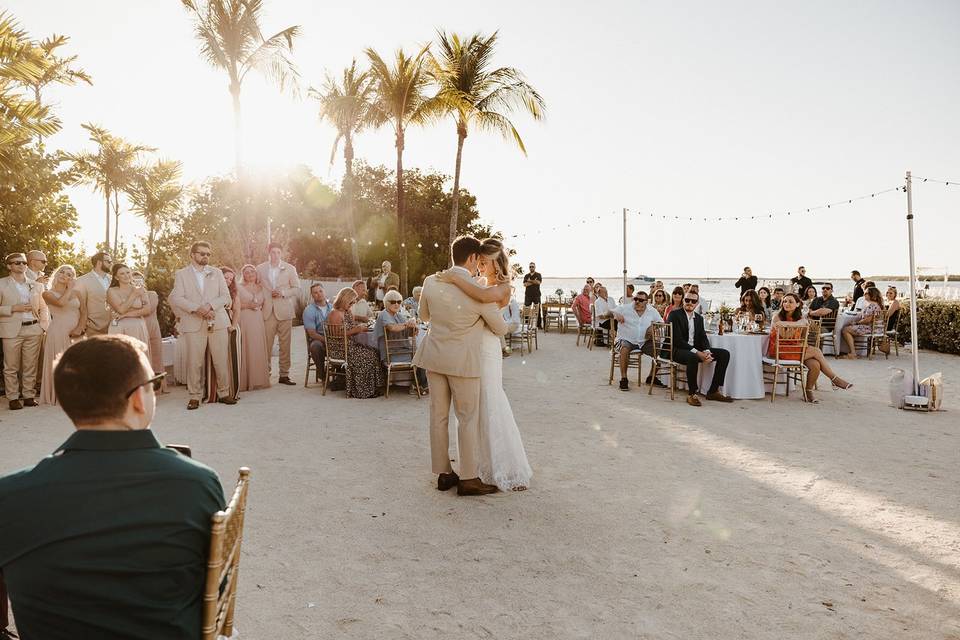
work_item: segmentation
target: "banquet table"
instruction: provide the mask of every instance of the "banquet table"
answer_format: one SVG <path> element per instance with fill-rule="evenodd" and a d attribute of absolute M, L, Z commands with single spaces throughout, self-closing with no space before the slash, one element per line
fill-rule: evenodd
<path fill-rule="evenodd" d="M 730 359 L 722 389 L 726 395 L 736 399 L 762 399 L 771 386 L 764 383 L 762 358 L 766 353 L 770 338 L 768 334 L 750 334 L 727 333 L 723 335 L 711 334 L 707 336 L 712 347 L 725 349 L 730 352 Z M 698 385 L 703 394 L 709 389 L 716 363 L 700 364 L 698 376 Z"/>

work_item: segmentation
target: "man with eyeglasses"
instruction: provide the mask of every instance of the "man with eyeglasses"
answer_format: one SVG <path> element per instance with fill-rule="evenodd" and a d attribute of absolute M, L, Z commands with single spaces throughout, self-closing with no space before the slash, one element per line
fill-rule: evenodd
<path fill-rule="evenodd" d="M 227 329 L 231 324 L 225 308 L 231 303 L 231 296 L 222 271 L 208 265 L 212 251 L 210 244 L 204 241 L 197 241 L 191 247 L 191 265 L 176 271 L 174 287 L 168 298 L 170 305 L 180 310 L 180 332 L 187 343 L 187 385 L 189 398 L 187 410 L 198 409 L 204 386 L 203 373 L 205 355 L 209 347 L 218 386 L 218 401 L 228 405 L 237 404 L 237 399 L 230 394 L 229 343 Z"/>
<path fill-rule="evenodd" d="M 91 257 L 92 270 L 77 279 L 77 286 L 87 310 L 87 324 L 85 330 L 85 336 L 107 335 L 112 316 L 106 302 L 106 293 L 110 286 L 112 277 L 110 272 L 113 264 L 112 257 L 107 252 L 98 252 Z"/>
<path fill-rule="evenodd" d="M 43 334 L 39 318 L 42 285 L 26 277 L 27 259 L 23 253 L 13 253 L 6 256 L 5 263 L 10 273 L 7 277 L 0 279 L 0 336 L 3 348 L 3 372 L 6 397 L 12 410 L 36 406 L 36 380 Z"/>
<path fill-rule="evenodd" d="M 652 323 L 657 322 L 662 322 L 662 318 L 653 306 L 648 305 L 649 295 L 645 292 L 641 291 L 634 294 L 631 304 L 625 304 L 612 310 L 612 316 L 618 323 L 617 339 L 614 348 L 619 351 L 620 380 L 619 387 L 622 392 L 630 389 L 627 374 L 630 353 L 638 351 L 652 357 L 654 352 L 654 347 L 652 339 Z"/>
<path fill-rule="evenodd" d="M 53 373 L 60 405 L 77 429 L 55 452 L 31 467 L 0 478 L 0 512 L 5 516 L 0 532 L 0 567 L 15 611 L 18 630 L 23 638 L 199 638 L 212 514 L 225 507 L 224 491 L 214 470 L 162 445 L 150 429 L 156 406 L 156 394 L 164 374 L 154 375 L 144 344 L 126 335 L 95 336 L 67 348 Z"/>
<path fill-rule="evenodd" d="M 839 300 L 832 295 L 833 287 L 832 283 L 824 283 L 821 290 L 821 295 L 817 297 L 811 302 L 807 317 L 820 318 L 839 312 Z"/>
<path fill-rule="evenodd" d="M 686 378 L 688 390 L 687 403 L 692 406 L 702 406 L 699 399 L 698 374 L 700 364 L 715 362 L 714 375 L 709 389 L 705 397 L 709 400 L 731 403 L 733 399 L 721 393 L 719 389 L 724 383 L 726 370 L 731 356 L 727 350 L 720 348 L 711 348 L 704 326 L 703 318 L 696 310 L 700 303 L 697 291 L 691 290 L 684 294 L 682 309 L 673 309 L 668 319 L 672 327 L 673 352 L 672 357 L 675 362 L 686 365 Z M 672 356 L 668 353 L 663 353 L 667 358 Z"/>

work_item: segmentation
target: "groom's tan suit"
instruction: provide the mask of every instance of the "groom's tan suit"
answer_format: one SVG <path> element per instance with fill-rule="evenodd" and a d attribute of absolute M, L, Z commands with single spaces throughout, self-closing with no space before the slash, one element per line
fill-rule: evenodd
<path fill-rule="evenodd" d="M 473 300 L 453 284 L 438 281 L 435 276 L 428 276 L 424 283 L 419 309 L 420 318 L 431 323 L 427 335 L 417 350 L 413 361 L 415 365 L 426 370 L 430 387 L 431 406 L 430 417 L 430 439 L 433 474 L 451 473 L 448 424 L 451 400 L 458 420 L 460 479 L 472 479 L 478 476 L 477 463 L 480 434 L 480 407 L 481 343 L 483 332 L 489 330 L 501 336 L 508 330 L 501 314 L 494 303 L 483 304 Z M 469 278 L 469 273 L 463 268 L 455 267 L 449 272 L 458 277 Z"/>

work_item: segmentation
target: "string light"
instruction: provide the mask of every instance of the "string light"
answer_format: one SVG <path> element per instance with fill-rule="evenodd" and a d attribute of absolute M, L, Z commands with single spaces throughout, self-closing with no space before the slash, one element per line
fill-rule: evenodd
<path fill-rule="evenodd" d="M 913 176 L 913 181 L 920 180 L 925 183 L 929 181 L 935 183 L 943 184 L 946 186 L 960 186 L 960 180 L 952 180 L 948 181 L 936 179 Z"/>

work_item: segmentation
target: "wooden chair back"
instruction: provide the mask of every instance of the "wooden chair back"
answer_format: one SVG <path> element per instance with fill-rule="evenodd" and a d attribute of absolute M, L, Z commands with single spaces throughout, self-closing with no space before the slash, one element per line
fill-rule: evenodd
<path fill-rule="evenodd" d="M 808 319 L 808 326 L 807 343 L 808 345 L 819 349 L 822 329 L 822 321 L 819 319 Z"/>
<path fill-rule="evenodd" d="M 324 334 L 326 346 L 327 359 L 336 363 L 345 364 L 347 359 L 347 343 L 346 330 L 344 324 L 332 324 L 328 323 L 324 325 Z"/>
<path fill-rule="evenodd" d="M 804 359 L 804 353 L 806 349 L 809 326 L 789 326 L 780 324 L 773 327 L 770 332 L 776 332 L 776 346 L 774 360 L 781 365 L 785 362 L 789 362 L 798 361 L 802 363 Z"/>
<path fill-rule="evenodd" d="M 655 350 L 654 353 L 654 359 L 659 361 L 666 360 L 673 361 L 673 347 L 672 324 L 668 322 L 654 322 L 652 325 L 652 331 Z M 668 356 L 662 356 L 663 352 L 667 352 Z"/>
<path fill-rule="evenodd" d="M 408 368 L 412 367 L 412 359 L 416 351 L 416 341 L 417 329 L 406 328 L 402 331 L 396 332 L 384 331 L 384 338 L 386 361 L 387 365 L 402 366 Z"/>
<path fill-rule="evenodd" d="M 203 600 L 202 627 L 202 640 L 215 640 L 220 636 L 230 637 L 233 633 L 234 613 L 236 599 L 242 538 L 249 483 L 250 469 L 241 466 L 236 488 L 225 510 L 216 512 L 212 517 L 211 535 Z"/>

